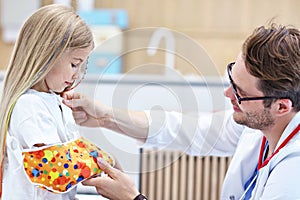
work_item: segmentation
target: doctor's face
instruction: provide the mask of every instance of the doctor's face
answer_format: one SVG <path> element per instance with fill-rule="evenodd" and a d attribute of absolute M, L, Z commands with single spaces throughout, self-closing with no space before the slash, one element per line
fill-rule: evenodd
<path fill-rule="evenodd" d="M 271 113 L 271 108 L 265 108 L 263 102 L 264 98 L 264 94 L 259 90 L 257 88 L 258 79 L 250 74 L 246 69 L 245 63 L 242 57 L 242 54 L 240 54 L 237 59 L 235 63 L 229 66 L 228 73 L 231 84 L 225 91 L 224 95 L 230 99 L 233 106 L 234 112 L 233 116 L 235 121 L 240 124 L 245 125 L 251 128 L 263 130 L 274 124 L 274 119 Z"/>

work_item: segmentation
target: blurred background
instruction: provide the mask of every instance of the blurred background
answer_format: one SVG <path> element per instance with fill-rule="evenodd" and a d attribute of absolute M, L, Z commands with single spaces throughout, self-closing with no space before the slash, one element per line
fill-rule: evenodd
<path fill-rule="evenodd" d="M 53 3 L 61 2 L 69 4 L 76 9 L 89 10 L 94 9 L 111 9 L 112 13 L 117 10 L 127 13 L 121 17 L 124 22 L 120 24 L 114 24 L 120 27 L 123 31 L 147 27 L 165 27 L 185 35 L 193 40 L 203 47 L 221 74 L 225 71 L 226 64 L 235 59 L 246 36 L 250 34 L 255 27 L 266 24 L 271 20 L 278 23 L 289 24 L 299 27 L 300 23 L 300 1 L 296 0 L 201 0 L 112 0 L 88 0 L 83 4 L 88 4 L 88 6 L 81 6 L 83 1 L 70 0 L 64 1 L 42 0 L 1 0 L 0 8 L 0 35 L 2 34 L 0 41 L 0 69 L 4 70 L 6 68 L 13 45 L 13 41 L 3 41 L 3 31 L 6 27 L 13 26 L 20 26 L 26 15 L 28 15 L 37 7 Z M 153 62 L 164 62 L 164 56 L 159 53 L 152 57 L 141 52 L 133 55 L 129 54 L 122 57 L 122 65 L 120 71 L 125 72 L 129 71 L 135 66 L 146 61 Z M 187 67 L 188 64 L 178 58 L 176 58 L 174 67 L 184 74 L 191 74 L 195 73 L 192 67 Z M 122 42 L 123 48 L 130 48 L 132 40 L 129 36 L 124 38 Z M 161 73 L 161 71 L 157 70 L 146 70 L 140 72 L 142 73 Z M 209 69 L 204 69 L 204 74 L 215 75 L 215 71 L 210 73 Z M 197 52 L 190 51 L 191 54 L 197 54 Z M 137 37 L 144 38 L 143 34 Z M 117 17 L 111 14 L 112 18 Z"/>

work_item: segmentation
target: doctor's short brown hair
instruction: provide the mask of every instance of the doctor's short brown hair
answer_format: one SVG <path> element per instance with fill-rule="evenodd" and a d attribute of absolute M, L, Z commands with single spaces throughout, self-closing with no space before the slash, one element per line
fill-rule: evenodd
<path fill-rule="evenodd" d="M 253 33 L 247 38 L 243 45 L 242 52 L 246 67 L 249 73 L 259 79 L 257 87 L 260 90 L 267 96 L 275 96 L 289 98 L 293 103 L 293 108 L 296 112 L 300 110 L 300 31 L 295 28 L 273 24 L 269 27 L 262 26 L 255 29 Z M 269 107 L 274 100 L 265 100 L 265 106 Z"/>

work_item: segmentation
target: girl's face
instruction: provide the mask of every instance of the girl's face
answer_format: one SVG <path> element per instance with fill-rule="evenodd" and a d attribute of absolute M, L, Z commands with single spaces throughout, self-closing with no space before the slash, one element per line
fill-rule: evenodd
<path fill-rule="evenodd" d="M 64 91 L 68 88 L 71 87 L 75 80 L 79 79 L 81 77 L 81 73 L 83 73 L 85 67 L 84 63 L 87 59 L 89 55 L 92 50 L 92 47 L 85 48 L 81 48 L 64 52 L 60 58 L 55 62 L 52 68 L 46 76 L 44 80 L 38 83 L 31 88 L 41 92 L 48 92 L 51 90 L 56 93 L 60 93 Z"/>

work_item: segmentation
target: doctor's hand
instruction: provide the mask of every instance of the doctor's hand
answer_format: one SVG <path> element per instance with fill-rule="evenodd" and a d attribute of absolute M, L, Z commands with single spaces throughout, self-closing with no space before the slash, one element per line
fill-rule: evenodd
<path fill-rule="evenodd" d="M 64 93 L 63 96 L 63 103 L 72 109 L 74 118 L 77 124 L 84 126 L 93 127 L 103 127 L 104 124 L 111 112 L 111 107 L 105 105 L 98 101 L 89 98 L 81 94 L 77 93 Z"/>
<path fill-rule="evenodd" d="M 118 133 L 120 133 L 143 142 L 145 142 L 148 135 L 149 123 L 148 119 L 144 111 L 132 111 L 124 109 L 120 109 L 113 107 L 108 106 L 96 100 L 93 100 L 81 94 L 77 93 L 71 93 L 69 92 L 62 95 L 64 99 L 63 103 L 72 109 L 74 118 L 77 124 L 82 126 L 95 127 L 101 127 L 109 129 Z"/>
<path fill-rule="evenodd" d="M 98 177 L 89 179 L 81 183 L 84 185 L 89 186 L 95 186 L 98 193 L 107 198 L 113 200 L 132 200 L 137 196 L 139 195 L 139 192 L 132 181 L 129 176 L 119 170 L 112 167 L 102 159 L 98 159 L 98 164 L 101 170 L 102 170 L 109 176 L 103 177 Z"/>

